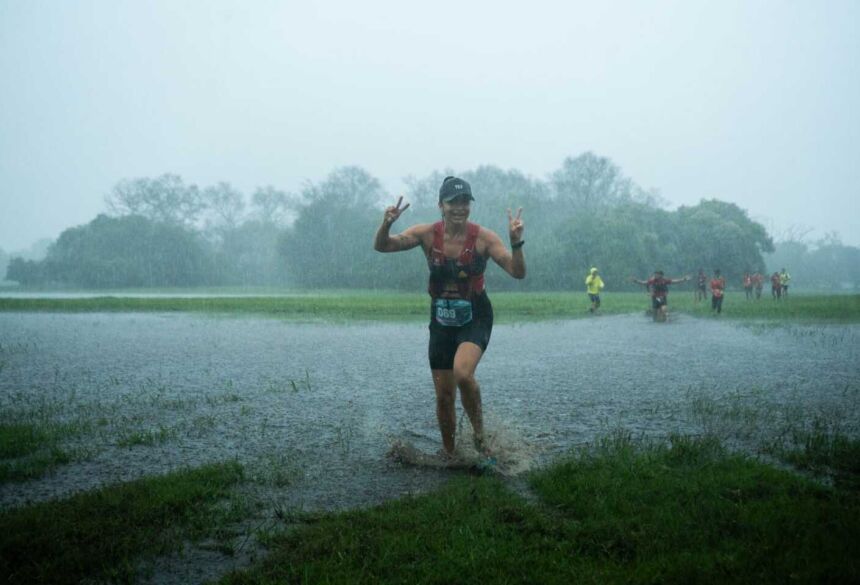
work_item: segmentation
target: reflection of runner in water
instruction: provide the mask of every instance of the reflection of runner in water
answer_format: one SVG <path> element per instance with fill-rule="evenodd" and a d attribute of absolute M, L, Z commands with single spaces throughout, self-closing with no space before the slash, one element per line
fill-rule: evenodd
<path fill-rule="evenodd" d="M 589 310 L 591 313 L 595 313 L 599 310 L 601 302 L 599 294 L 602 288 L 604 288 L 604 283 L 599 275 L 597 267 L 592 267 L 585 280 L 588 295 L 592 304 Z"/>
<path fill-rule="evenodd" d="M 641 280 L 631 277 L 631 281 L 646 286 L 651 293 L 652 301 L 652 307 L 654 311 L 654 319 L 661 322 L 666 320 L 668 316 L 668 289 L 669 285 L 685 282 L 691 279 L 688 276 L 678 279 L 665 278 L 662 270 L 657 270 L 652 277 L 647 280 Z"/>
<path fill-rule="evenodd" d="M 710 280 L 710 285 L 712 296 L 712 310 L 719 314 L 721 311 L 725 286 L 725 279 L 721 276 L 719 268 L 714 273 L 714 278 Z"/>
<path fill-rule="evenodd" d="M 493 309 L 484 287 L 484 270 L 489 257 L 514 278 L 521 279 L 526 275 L 521 207 L 514 217 L 508 209 L 511 252 L 495 232 L 468 221 L 472 196 L 470 185 L 466 181 L 448 176 L 439 189 L 439 206 L 443 220 L 432 224 L 416 224 L 395 235 L 388 234 L 391 226 L 410 205 L 401 206 L 402 198 L 385 210 L 383 221 L 375 236 L 374 248 L 381 252 L 399 252 L 421 246 L 430 270 L 428 291 L 431 297 L 429 360 L 436 393 L 436 411 L 445 454 L 454 454 L 456 423 L 456 391 L 459 386 L 461 401 L 473 427 L 476 449 L 485 452 L 481 394 L 474 372 L 489 343 L 493 324 Z"/>

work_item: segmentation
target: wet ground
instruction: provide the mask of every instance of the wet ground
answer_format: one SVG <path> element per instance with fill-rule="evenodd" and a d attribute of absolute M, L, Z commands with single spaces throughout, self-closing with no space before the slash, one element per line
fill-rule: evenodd
<path fill-rule="evenodd" d="M 430 453 L 439 447 L 432 385 L 426 358 L 427 325 L 363 323 L 329 325 L 263 319 L 171 314 L 82 314 L 0 313 L 0 411 L 3 421 L 65 421 L 72 429 L 67 447 L 83 449 L 87 456 L 36 481 L 0 485 L 0 506 L 5 508 L 189 466 L 237 458 L 258 481 L 262 498 L 281 508 L 336 509 L 367 505 L 436 487 L 456 472 L 402 466 L 385 458 L 392 441 L 405 440 Z M 828 416 L 849 433 L 857 433 L 860 383 L 860 328 L 856 325 L 798 326 L 748 325 L 676 315 L 669 324 L 655 324 L 640 314 L 558 322 L 495 326 L 489 350 L 479 368 L 487 423 L 513 474 L 551 461 L 572 447 L 619 428 L 644 436 L 702 432 L 709 425 L 703 405 L 754 403 L 759 409 L 794 416 Z"/>

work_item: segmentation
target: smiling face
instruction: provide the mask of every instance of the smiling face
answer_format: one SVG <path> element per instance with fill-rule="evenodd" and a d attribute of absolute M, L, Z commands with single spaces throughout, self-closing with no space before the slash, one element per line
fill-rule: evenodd
<path fill-rule="evenodd" d="M 455 224 L 463 224 L 468 220 L 471 201 L 468 195 L 464 195 L 455 198 L 449 201 L 440 202 L 439 205 L 444 221 Z"/>

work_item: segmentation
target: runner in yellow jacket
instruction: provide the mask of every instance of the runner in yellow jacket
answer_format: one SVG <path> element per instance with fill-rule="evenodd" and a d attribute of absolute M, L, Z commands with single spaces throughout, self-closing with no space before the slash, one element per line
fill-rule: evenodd
<path fill-rule="evenodd" d="M 599 294 L 602 288 L 604 288 L 604 283 L 599 275 L 597 267 L 592 267 L 585 280 L 586 285 L 589 298 L 592 304 L 589 310 L 592 313 L 597 313 L 601 303 Z"/>

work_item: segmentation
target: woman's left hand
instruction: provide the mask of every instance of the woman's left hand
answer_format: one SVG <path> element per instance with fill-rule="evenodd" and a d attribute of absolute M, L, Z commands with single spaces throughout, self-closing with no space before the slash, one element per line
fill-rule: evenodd
<path fill-rule="evenodd" d="M 512 213 L 510 208 L 507 211 L 509 222 L 509 236 L 511 244 L 515 244 L 521 241 L 524 227 L 521 217 L 523 209 L 519 208 L 515 217 Z"/>

